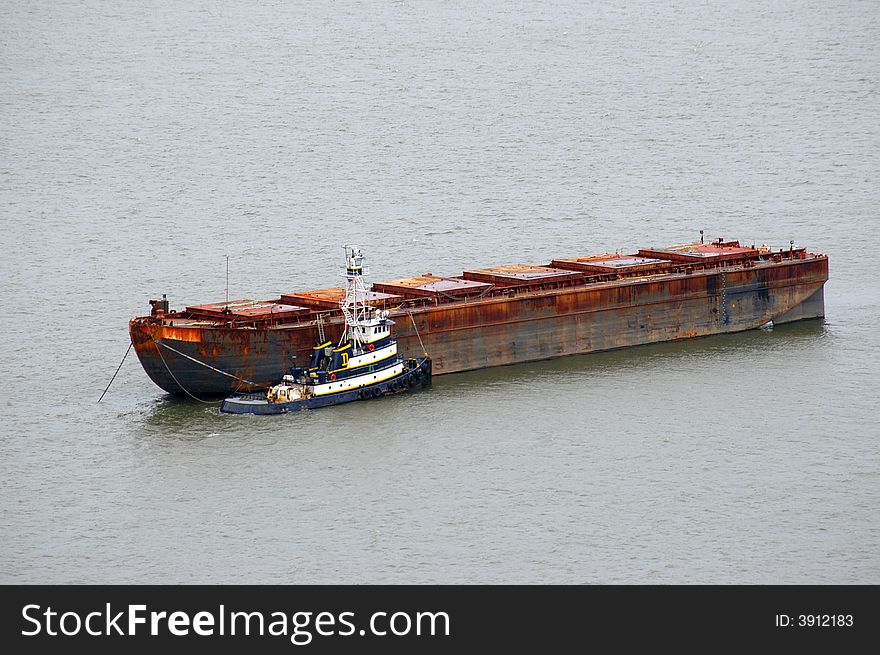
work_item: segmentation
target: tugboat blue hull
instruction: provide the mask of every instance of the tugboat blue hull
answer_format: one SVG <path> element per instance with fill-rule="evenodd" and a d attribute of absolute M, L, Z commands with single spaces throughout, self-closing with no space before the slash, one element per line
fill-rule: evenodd
<path fill-rule="evenodd" d="M 245 394 L 228 398 L 221 403 L 220 411 L 225 413 L 266 415 L 287 413 L 347 403 L 358 400 L 366 400 L 426 387 L 431 384 L 432 367 L 430 358 L 425 357 L 419 360 L 408 360 L 411 365 L 400 374 L 390 379 L 374 384 L 351 390 L 287 402 L 268 402 L 264 394 Z"/>

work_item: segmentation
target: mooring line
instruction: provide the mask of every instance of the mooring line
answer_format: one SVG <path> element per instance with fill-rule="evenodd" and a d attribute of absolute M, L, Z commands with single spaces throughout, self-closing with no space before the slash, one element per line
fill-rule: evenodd
<path fill-rule="evenodd" d="M 414 326 L 415 330 L 417 336 L 424 354 L 427 358 L 428 355 L 421 338 L 415 321 L 412 312 L 407 312 L 409 315 Z"/>
<path fill-rule="evenodd" d="M 129 353 L 133 345 L 131 342 L 130 342 L 125 354 L 107 386 L 97 402 L 100 403 L 112 384 L 121 368 Z"/>
<path fill-rule="evenodd" d="M 197 397 L 188 391 L 177 379 L 167 364 L 161 351 L 157 347 L 157 351 L 167 371 L 178 386 L 189 396 L 195 400 L 202 403 L 212 405 L 221 403 L 223 401 L 206 401 Z M 158 345 L 166 345 L 153 339 L 153 342 Z"/>
<path fill-rule="evenodd" d="M 186 354 L 168 345 L 161 341 L 156 341 L 154 338 L 154 343 L 162 346 L 175 353 L 225 376 L 232 378 L 253 386 L 260 386 L 253 382 L 229 373 L 225 372 L 210 365 Z"/>

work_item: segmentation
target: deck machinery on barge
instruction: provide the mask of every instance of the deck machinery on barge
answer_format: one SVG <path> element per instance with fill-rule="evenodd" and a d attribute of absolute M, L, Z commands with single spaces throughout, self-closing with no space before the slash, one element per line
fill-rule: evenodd
<path fill-rule="evenodd" d="M 473 269 L 452 277 L 428 275 L 373 284 L 365 293 L 364 303 L 397 320 L 396 339 L 401 353 L 412 355 L 430 351 L 434 375 L 638 345 L 754 329 L 771 321 L 776 324 L 824 316 L 824 285 L 828 278 L 828 256 L 789 244 L 789 248 L 775 249 L 719 239 L 662 248 L 645 248 L 631 254 L 604 254 L 555 259 L 544 265 L 520 264 Z M 291 357 L 307 362 L 316 340 L 339 340 L 347 322 L 339 306 L 347 291 L 343 287 L 290 293 L 266 301 L 242 300 L 190 306 L 181 311 L 170 310 L 167 299 L 151 300 L 151 314 L 130 320 L 130 339 L 146 372 L 157 385 L 173 394 L 223 395 L 269 388 L 290 365 Z"/>

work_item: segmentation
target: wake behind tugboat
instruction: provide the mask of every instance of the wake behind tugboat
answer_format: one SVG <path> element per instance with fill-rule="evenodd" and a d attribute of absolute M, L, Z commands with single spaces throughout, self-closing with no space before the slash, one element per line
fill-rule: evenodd
<path fill-rule="evenodd" d="M 239 394 L 226 399 L 221 406 L 221 412 L 240 414 L 276 414 L 364 400 L 417 388 L 424 388 L 430 384 L 432 371 L 431 360 L 426 353 L 419 359 L 403 359 L 398 352 L 396 341 L 391 338 L 391 327 L 395 322 L 388 318 L 388 312 L 373 309 L 366 304 L 367 292 L 363 280 L 363 254 L 358 246 L 345 245 L 347 292 L 339 305 L 346 321 L 343 332 L 336 347 L 319 332 L 320 342 L 313 347 L 308 368 L 294 367 L 264 394 Z"/>

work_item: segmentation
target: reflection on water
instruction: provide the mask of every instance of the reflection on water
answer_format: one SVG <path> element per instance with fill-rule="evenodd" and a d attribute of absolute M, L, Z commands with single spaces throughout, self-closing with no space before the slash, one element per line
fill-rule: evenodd
<path fill-rule="evenodd" d="M 202 402 L 186 397 L 180 397 L 169 394 L 163 394 L 151 402 L 150 407 L 146 410 L 147 424 L 159 427 L 174 429 L 182 427 L 192 421 L 201 422 L 220 419 L 221 415 L 219 409 L 221 401 L 214 401 Z"/>
<path fill-rule="evenodd" d="M 728 376 L 753 369 L 756 362 L 765 361 L 776 367 L 783 366 L 788 354 L 806 357 L 829 333 L 823 319 L 775 326 L 772 330 L 758 330 L 625 348 L 616 350 L 492 368 L 435 377 L 431 388 L 374 400 L 274 416 L 241 416 L 221 414 L 219 401 L 200 402 L 191 398 L 163 394 L 145 403 L 138 433 L 143 440 L 160 439 L 164 442 L 188 442 L 216 438 L 251 437 L 271 435 L 289 438 L 340 430 L 340 426 L 367 425 L 369 430 L 381 432 L 382 422 L 405 423 L 415 416 L 430 422 L 440 422 L 453 406 L 465 398 L 478 406 L 482 397 L 489 403 L 496 402 L 498 397 L 515 397 L 520 393 L 532 398 L 560 399 L 592 382 L 611 390 L 609 383 L 637 385 L 672 372 L 698 379 L 724 369 Z"/>
<path fill-rule="evenodd" d="M 496 367 L 434 377 L 432 386 L 438 389 L 449 387 L 471 387 L 475 389 L 490 384 L 518 383 L 526 379 L 531 383 L 546 378 L 587 378 L 649 365 L 662 365 L 682 358 L 690 362 L 711 359 L 717 359 L 732 355 L 745 357 L 764 356 L 776 352 L 802 348 L 828 335 L 824 319 L 815 319 L 777 326 L 770 330 L 758 330 L 637 346 L 581 355 L 572 355 L 546 360 Z M 200 401 L 189 397 L 164 394 L 152 401 L 146 413 L 146 424 L 173 430 L 185 427 L 191 422 L 222 427 L 229 418 L 219 411 L 221 400 Z M 387 400 L 400 400 L 410 394 L 404 394 Z M 251 417 L 266 421 L 268 417 Z"/>

